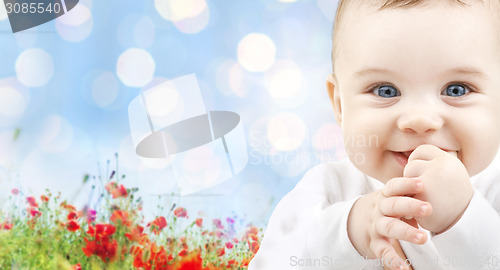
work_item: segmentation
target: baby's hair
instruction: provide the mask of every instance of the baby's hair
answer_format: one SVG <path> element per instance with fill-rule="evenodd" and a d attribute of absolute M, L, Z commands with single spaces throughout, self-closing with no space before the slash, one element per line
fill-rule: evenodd
<path fill-rule="evenodd" d="M 427 2 L 435 2 L 436 0 L 428 1 L 430 0 L 380 0 L 376 1 L 370 0 L 339 0 L 336 14 L 333 27 L 332 40 L 332 52 L 331 56 L 332 62 L 332 69 L 335 74 L 335 59 L 338 54 L 338 41 L 344 20 L 345 14 L 348 9 L 355 9 L 354 5 L 370 5 L 376 8 L 378 11 L 391 8 L 397 9 L 398 8 L 409 8 L 424 5 L 429 3 Z M 468 5 L 462 0 L 446 0 L 451 3 L 455 3 L 464 6 Z M 486 2 L 497 3 L 496 7 L 499 7 L 497 0 L 491 0 Z M 484 2 L 484 0 L 475 0 L 477 1 Z"/>

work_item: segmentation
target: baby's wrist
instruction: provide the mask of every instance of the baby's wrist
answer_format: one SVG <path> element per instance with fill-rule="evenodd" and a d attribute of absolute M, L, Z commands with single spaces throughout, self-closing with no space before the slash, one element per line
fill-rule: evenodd
<path fill-rule="evenodd" d="M 367 223 L 363 221 L 363 217 L 369 216 L 367 214 L 362 212 L 367 208 L 363 205 L 367 197 L 363 196 L 358 199 L 353 205 L 350 211 L 347 222 L 347 231 L 348 237 L 351 243 L 361 256 L 368 256 L 366 248 L 369 245 L 363 240 L 368 239 L 368 231 L 363 229 L 363 224 Z"/>

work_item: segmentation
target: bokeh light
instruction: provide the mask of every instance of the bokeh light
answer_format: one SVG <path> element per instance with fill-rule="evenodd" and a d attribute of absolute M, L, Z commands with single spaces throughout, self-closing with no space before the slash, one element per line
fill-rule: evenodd
<path fill-rule="evenodd" d="M 45 86 L 49 82 L 53 75 L 54 71 L 54 66 L 52 58 L 47 52 L 41 49 L 36 48 L 26 50 L 18 57 L 15 64 L 15 68 L 18 80 L 25 85 L 29 87 L 38 87 Z"/>
<path fill-rule="evenodd" d="M 167 116 L 178 108 L 182 106 L 182 102 L 181 98 L 177 89 L 173 87 L 166 87 L 159 90 L 148 93 L 147 101 L 147 109 L 151 116 L 158 117 L 165 117 Z"/>
<path fill-rule="evenodd" d="M 180 31 L 184 33 L 191 34 L 195 34 L 205 29 L 208 24 L 210 16 L 210 13 L 208 7 L 205 7 L 202 12 L 196 16 L 192 17 L 188 17 L 178 21 L 174 21 L 174 24 L 176 28 Z"/>
<path fill-rule="evenodd" d="M 119 85 L 118 81 L 116 77 L 113 73 L 109 72 L 104 72 L 98 76 L 94 81 L 92 87 L 91 94 L 94 101 L 99 107 L 104 108 L 108 106 L 113 103 L 116 99 L 118 95 L 119 89 Z"/>
<path fill-rule="evenodd" d="M 22 94 L 21 94 L 15 89 L 11 87 L 7 86 L 0 86 L 0 115 L 11 117 L 19 116 L 23 114 L 26 108 L 27 103 Z"/>
<path fill-rule="evenodd" d="M 0 116 L 11 117 L 18 117 L 23 115 L 30 101 L 30 95 L 28 90 L 24 87 L 14 78 L 6 78 L 1 80 L 0 81 Z"/>
<path fill-rule="evenodd" d="M 251 72 L 260 72 L 265 71 L 271 67 L 275 60 L 276 52 L 276 48 L 274 42 L 266 35 L 259 33 L 252 33 L 247 35 L 239 42 L 237 52 L 238 62 L 246 69 Z"/>
<path fill-rule="evenodd" d="M 116 72 L 121 81 L 126 85 L 132 87 L 141 87 L 147 85 L 152 79 L 154 75 L 155 69 L 155 62 L 151 55 L 146 51 L 142 49 L 132 48 L 127 50 L 119 56 L 116 67 Z"/>
<path fill-rule="evenodd" d="M 183 20 L 187 18 L 192 18 L 197 16 L 201 13 L 207 8 L 207 4 L 205 0 L 155 0 L 155 7 L 158 13 L 166 20 L 177 22 Z"/>
<path fill-rule="evenodd" d="M 294 150 L 300 146 L 303 142 L 305 138 L 306 134 L 306 126 L 302 119 L 298 115 L 294 113 L 287 112 L 279 114 L 269 121 L 267 128 L 267 137 L 270 142 L 275 149 L 279 151 L 290 151 Z"/>
<path fill-rule="evenodd" d="M 68 41 L 75 42 L 79 42 L 85 39 L 91 34 L 93 25 L 93 18 L 90 10 L 85 5 L 79 4 L 69 11 L 68 15 L 59 17 L 56 20 L 55 26 L 57 31 L 62 38 Z"/>
<path fill-rule="evenodd" d="M 63 117 L 59 115 L 53 114 L 45 117 L 45 118 L 42 122 L 42 129 L 40 133 L 39 141 L 41 149 L 47 152 L 54 153 L 59 153 L 65 151 L 71 144 L 73 140 L 73 129 L 70 123 Z"/>
<path fill-rule="evenodd" d="M 287 60 L 278 60 L 272 68 L 267 72 L 266 77 L 266 85 L 269 92 L 271 96 L 275 99 L 289 99 L 294 97 L 298 93 L 302 86 L 303 80 L 303 76 L 301 71 L 297 65 L 293 61 Z"/>

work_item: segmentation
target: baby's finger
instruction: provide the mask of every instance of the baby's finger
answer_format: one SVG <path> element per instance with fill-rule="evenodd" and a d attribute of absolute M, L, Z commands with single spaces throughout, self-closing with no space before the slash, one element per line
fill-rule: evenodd
<path fill-rule="evenodd" d="M 428 167 L 429 161 L 417 159 L 408 162 L 405 167 L 403 172 L 403 176 L 409 178 L 416 178 L 422 175 Z"/>
<path fill-rule="evenodd" d="M 428 161 L 434 159 L 440 153 L 441 149 L 433 145 L 427 144 L 423 145 L 421 145 L 416 148 L 410 155 L 408 159 L 408 163 L 409 162 L 413 160 L 426 160 Z"/>
<path fill-rule="evenodd" d="M 424 184 L 422 180 L 417 179 L 401 177 L 391 179 L 387 182 L 382 190 L 384 197 L 398 196 L 411 195 L 416 194 L 424 190 Z"/>
<path fill-rule="evenodd" d="M 399 256 L 389 241 L 382 238 L 378 238 L 372 241 L 371 240 L 370 248 L 375 256 L 382 261 L 384 265 L 389 266 L 389 269 L 408 269 L 405 263 Z"/>
<path fill-rule="evenodd" d="M 395 218 L 387 217 L 380 217 L 376 222 L 375 227 L 376 231 L 379 235 L 391 238 L 402 240 L 413 243 L 418 244 L 424 244 L 427 239 L 427 234 L 420 230 L 413 227 L 405 222 Z"/>
<path fill-rule="evenodd" d="M 426 202 L 410 197 L 403 196 L 401 197 L 390 197 L 382 199 L 379 204 L 379 209 L 385 216 L 394 217 L 404 217 L 410 219 L 414 217 L 424 217 L 430 215 L 432 212 L 432 207 L 430 203 Z"/>

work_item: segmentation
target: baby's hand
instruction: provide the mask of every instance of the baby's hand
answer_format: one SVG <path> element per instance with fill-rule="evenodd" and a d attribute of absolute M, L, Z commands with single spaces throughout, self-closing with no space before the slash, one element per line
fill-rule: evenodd
<path fill-rule="evenodd" d="M 408 178 L 394 178 L 387 182 L 383 189 L 369 194 L 359 199 L 353 206 L 349 215 L 347 227 L 349 238 L 358 252 L 364 257 L 383 260 L 384 264 L 389 266 L 390 269 L 408 269 L 404 262 L 397 253 L 392 244 L 395 239 L 403 240 L 417 244 L 422 244 L 426 242 L 427 236 L 423 231 L 419 230 L 415 221 L 411 224 L 401 220 L 402 216 L 408 218 L 428 216 L 433 210 L 430 204 L 405 195 L 412 195 L 420 193 L 424 188 L 424 183 L 420 180 Z"/>
<path fill-rule="evenodd" d="M 409 157 L 408 162 L 404 170 L 404 177 L 416 178 L 421 180 L 425 183 L 425 187 L 424 191 L 414 196 L 413 198 L 428 202 L 432 205 L 433 211 L 430 216 L 415 218 L 420 226 L 434 233 L 441 233 L 453 226 L 461 217 L 468 205 L 473 195 L 473 191 L 466 168 L 456 156 L 456 152 L 448 153 L 432 145 L 421 145 L 415 149 Z"/>

